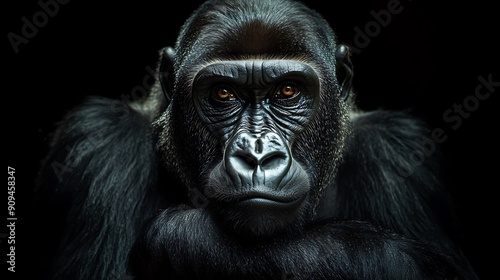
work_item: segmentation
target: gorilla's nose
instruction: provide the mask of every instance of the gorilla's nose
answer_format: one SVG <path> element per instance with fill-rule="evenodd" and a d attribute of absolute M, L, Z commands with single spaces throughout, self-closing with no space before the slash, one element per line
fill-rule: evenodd
<path fill-rule="evenodd" d="M 230 140 L 226 149 L 225 157 L 226 170 L 232 178 L 234 183 L 246 187 L 264 187 L 278 189 L 281 181 L 291 166 L 291 158 L 289 150 L 281 136 L 273 132 L 268 132 L 257 136 L 244 131 L 233 136 Z"/>

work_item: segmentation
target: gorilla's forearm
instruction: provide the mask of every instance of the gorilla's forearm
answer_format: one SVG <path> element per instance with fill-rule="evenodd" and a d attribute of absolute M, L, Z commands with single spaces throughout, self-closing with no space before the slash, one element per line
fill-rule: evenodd
<path fill-rule="evenodd" d="M 398 279 L 436 279 L 454 275 L 454 269 L 446 262 L 444 257 L 437 255 L 424 245 L 365 223 L 356 221 L 323 221 L 307 227 L 301 235 L 290 239 L 276 239 L 258 242 L 253 241 L 248 243 L 230 237 L 220 230 L 209 215 L 201 209 L 175 209 L 171 208 L 162 212 L 152 221 L 133 248 L 130 261 L 132 272 L 139 279 L 175 279 Z M 432 271 L 434 275 L 425 275 L 426 271 Z M 442 275 L 435 275 L 435 271 L 440 271 Z"/>

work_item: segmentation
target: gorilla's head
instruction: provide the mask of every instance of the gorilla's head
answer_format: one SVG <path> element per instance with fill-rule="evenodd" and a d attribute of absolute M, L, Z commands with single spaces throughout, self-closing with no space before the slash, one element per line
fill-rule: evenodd
<path fill-rule="evenodd" d="M 161 87 L 170 101 L 154 123 L 158 138 L 158 147 L 167 170 L 180 178 L 191 197 L 203 194 L 208 203 L 207 209 L 227 228 L 246 236 L 263 237 L 293 229 L 292 225 L 299 226 L 311 219 L 325 187 L 333 180 L 343 152 L 344 140 L 348 132 L 347 115 L 349 110 L 346 97 L 350 89 L 351 71 L 347 46 L 337 45 L 335 35 L 319 15 L 299 3 L 278 4 L 267 1 L 239 1 L 238 5 L 233 5 L 234 1 L 215 0 L 205 3 L 185 22 L 174 48 L 164 48 L 160 71 Z M 155 94 L 159 98 L 165 98 L 160 94 Z"/>

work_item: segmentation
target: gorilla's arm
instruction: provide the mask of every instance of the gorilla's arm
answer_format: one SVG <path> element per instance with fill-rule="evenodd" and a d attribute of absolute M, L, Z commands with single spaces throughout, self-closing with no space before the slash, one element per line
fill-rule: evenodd
<path fill-rule="evenodd" d="M 181 207 L 167 209 L 161 213 L 148 225 L 133 249 L 130 262 L 133 273 L 137 280 L 150 279 L 181 279 L 442 279 L 455 277 L 456 273 L 445 257 L 420 243 L 362 222 L 329 220 L 318 222 L 307 226 L 299 236 L 283 239 L 279 238 L 247 244 L 224 234 L 205 210 Z"/>
<path fill-rule="evenodd" d="M 441 184 L 439 153 L 435 143 L 425 141 L 431 141 L 431 136 L 422 123 L 416 118 L 405 112 L 391 112 L 379 110 L 355 115 L 352 119 L 353 132 L 347 141 L 348 148 L 344 157 L 344 162 L 337 178 L 338 182 L 337 201 L 331 204 L 334 208 L 336 216 L 365 219 L 383 224 L 387 227 L 401 230 L 404 234 L 433 241 L 440 230 L 446 230 L 435 226 L 450 223 L 451 209 L 450 200 Z M 346 203 L 346 200 L 357 204 Z M 442 217 L 436 214 L 440 213 Z"/>
<path fill-rule="evenodd" d="M 44 162 L 37 192 L 37 203 L 32 221 L 32 228 L 38 232 L 33 237 L 33 264 L 39 264 L 38 275 L 47 274 L 49 279 L 117 279 L 125 273 L 127 255 L 145 218 L 153 216 L 158 207 L 157 176 L 156 159 L 152 134 L 148 118 L 142 113 L 117 100 L 95 97 L 89 99 L 71 112 L 61 121 L 55 134 L 50 153 Z"/>
<path fill-rule="evenodd" d="M 348 147 L 337 180 L 338 184 L 333 202 L 326 201 L 331 209 L 330 215 L 352 219 L 368 220 L 398 231 L 406 236 L 430 243 L 456 257 L 456 261 L 464 267 L 470 266 L 463 254 L 450 240 L 456 239 L 457 222 L 449 194 L 442 184 L 442 165 L 438 143 L 434 143 L 432 132 L 425 124 L 409 112 L 393 112 L 378 110 L 357 114 L 352 118 L 353 134 L 347 139 Z"/>

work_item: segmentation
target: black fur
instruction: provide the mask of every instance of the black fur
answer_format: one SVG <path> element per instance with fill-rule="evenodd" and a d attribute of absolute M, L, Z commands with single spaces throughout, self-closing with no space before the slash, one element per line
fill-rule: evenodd
<path fill-rule="evenodd" d="M 90 98 L 64 118 L 55 133 L 50 151 L 41 169 L 33 224 L 35 229 L 47 227 L 33 241 L 41 279 L 164 279 L 477 279 L 467 260 L 453 241 L 455 222 L 452 204 L 439 177 L 439 154 L 435 149 L 429 150 L 425 125 L 408 113 L 382 111 L 358 112 L 351 103 L 345 102 L 335 72 L 335 37 L 326 23 L 318 14 L 293 1 L 215 1 L 209 1 L 193 14 L 181 31 L 175 52 L 167 52 L 173 68 L 174 76 L 167 76 L 169 104 L 165 101 L 159 80 L 146 99 L 127 104 L 100 97 Z M 275 233 L 261 224 L 256 232 L 266 232 L 263 238 L 237 234 L 221 215 L 224 211 L 210 199 L 218 193 L 203 193 L 215 162 L 221 160 L 224 141 L 220 141 L 201 120 L 193 105 L 191 87 L 193 67 L 211 60 L 238 59 L 252 55 L 301 59 L 311 63 L 321 75 L 321 95 L 313 116 L 298 127 L 304 130 L 293 137 L 292 153 L 307 175 L 310 189 L 303 207 L 293 219 L 280 221 L 289 228 Z M 256 35 L 263 30 L 275 41 L 262 40 L 241 47 L 242 42 L 229 39 Z M 255 15 L 274 15 L 269 25 L 241 24 Z M 210 33 L 210 20 L 219 28 Z M 199 47 L 198 36 L 209 43 Z M 299 27 L 294 34 L 279 31 L 290 30 Z M 244 225 L 246 216 L 238 216 Z M 281 222 L 266 221 L 270 226 Z"/>
<path fill-rule="evenodd" d="M 33 222 L 40 222 L 39 228 L 50 227 L 51 231 L 41 230 L 37 246 L 41 246 L 37 261 L 48 262 L 42 269 L 50 267 L 48 274 L 51 279 L 117 279 L 125 273 L 128 252 L 138 233 L 138 229 L 146 217 L 153 215 L 160 205 L 158 197 L 156 158 L 151 127 L 146 118 L 130 108 L 116 106 L 119 101 L 101 98 L 91 98 L 65 117 L 58 129 L 51 151 L 45 161 L 38 193 L 36 212 L 38 218 Z M 46 256 L 56 256 L 52 260 Z"/>

